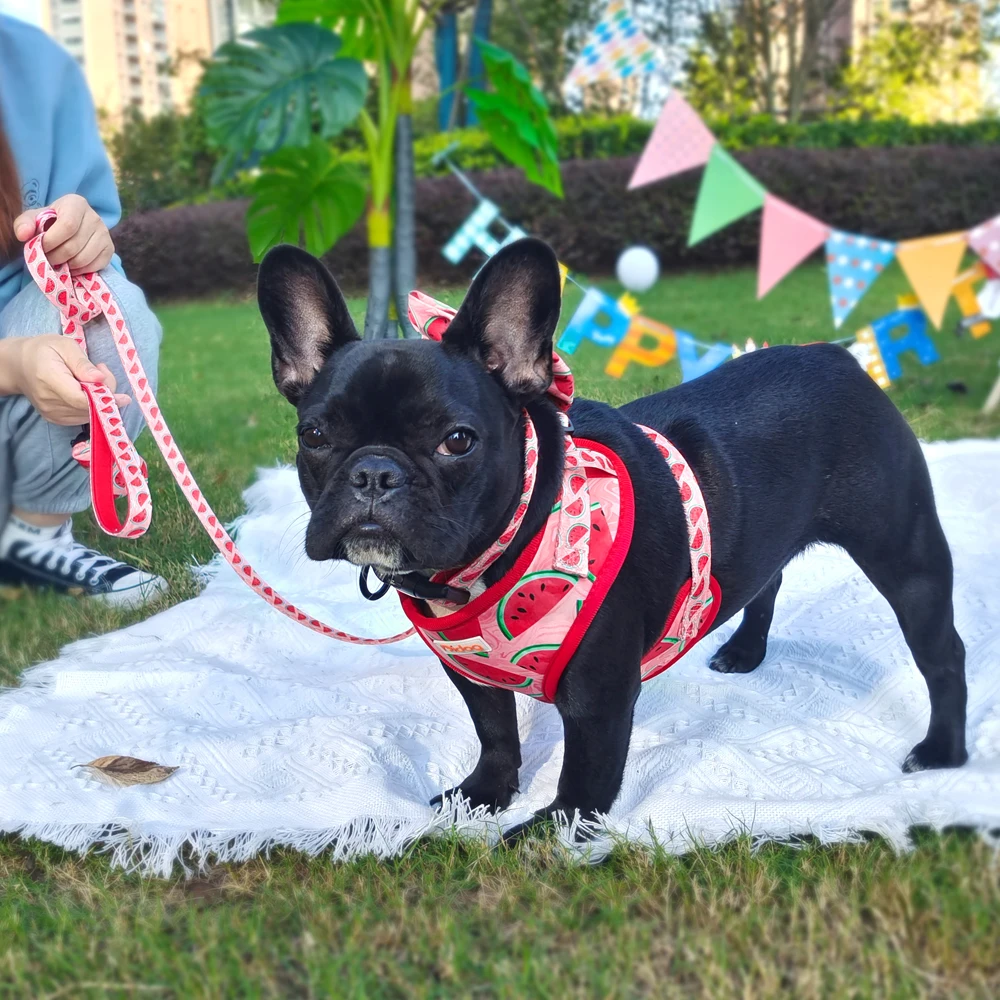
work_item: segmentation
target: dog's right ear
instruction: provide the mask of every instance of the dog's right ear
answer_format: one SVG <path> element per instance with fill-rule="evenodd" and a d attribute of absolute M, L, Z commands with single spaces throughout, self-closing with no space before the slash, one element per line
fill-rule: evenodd
<path fill-rule="evenodd" d="M 280 245 L 269 251 L 260 264 L 257 282 L 258 306 L 271 339 L 273 376 L 277 389 L 296 406 L 332 352 L 347 343 L 360 339 L 342 294 L 332 275 L 318 259 L 293 245 Z"/>

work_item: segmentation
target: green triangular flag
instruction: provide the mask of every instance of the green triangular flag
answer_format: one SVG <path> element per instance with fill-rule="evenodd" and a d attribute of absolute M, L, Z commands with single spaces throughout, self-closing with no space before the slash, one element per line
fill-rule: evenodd
<path fill-rule="evenodd" d="M 720 144 L 715 143 L 704 172 L 695 207 L 688 243 L 691 246 L 763 205 L 766 193 L 762 185 L 736 161 Z"/>

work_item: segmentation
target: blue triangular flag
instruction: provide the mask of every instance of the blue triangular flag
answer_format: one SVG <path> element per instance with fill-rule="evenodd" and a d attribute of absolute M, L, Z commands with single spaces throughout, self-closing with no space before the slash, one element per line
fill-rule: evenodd
<path fill-rule="evenodd" d="M 826 250 L 830 293 L 835 327 L 839 327 L 882 272 L 891 263 L 896 251 L 896 244 L 892 242 L 835 230 L 826 242 Z"/>

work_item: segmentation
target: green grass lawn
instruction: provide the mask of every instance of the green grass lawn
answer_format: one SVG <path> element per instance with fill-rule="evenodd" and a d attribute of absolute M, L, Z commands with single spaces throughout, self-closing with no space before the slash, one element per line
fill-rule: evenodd
<path fill-rule="evenodd" d="M 148 882 L 113 870 L 98 856 L 82 859 L 37 842 L 0 838 L 0 997 L 471 996 L 935 997 L 1000 996 L 1000 863 L 976 838 L 957 833 L 923 837 L 916 852 L 899 858 L 881 841 L 832 848 L 768 846 L 755 854 L 746 842 L 681 858 L 651 857 L 624 848 L 599 868 L 568 867 L 543 843 L 513 854 L 445 840 L 416 846 L 406 859 L 335 864 L 286 852 L 245 865 L 219 866 L 199 879 Z M 160 401 L 194 472 L 222 518 L 234 517 L 256 467 L 292 460 L 295 414 L 272 387 L 264 330 L 252 302 L 164 306 Z M 833 338 L 823 269 L 804 266 L 757 304 L 753 271 L 669 277 L 640 299 L 644 313 L 708 340 L 796 343 Z M 954 338 L 954 308 L 937 340 L 943 360 L 930 368 L 904 358 L 904 378 L 889 391 L 921 437 L 932 439 L 1000 435 L 1000 412 L 987 419 L 978 414 L 1000 360 L 1000 330 L 979 341 Z M 52 656 L 70 640 L 119 628 L 141 617 L 71 600 L 21 593 L 0 601 L 0 683 L 14 684 L 23 668 Z M 99 536 L 87 517 L 78 518 L 78 535 L 169 578 L 172 602 L 196 593 L 186 567 L 213 554 L 150 441 L 143 439 L 156 505 L 154 528 L 140 543 L 119 544 Z M 676 384 L 680 376 L 676 362 L 658 369 L 633 368 L 618 382 L 602 374 L 609 354 L 586 343 L 571 361 L 580 393 L 617 403 Z M 895 267 L 881 279 L 845 328 L 845 334 L 891 309 L 905 282 Z M 565 316 L 574 309 L 580 293 L 569 289 Z"/>

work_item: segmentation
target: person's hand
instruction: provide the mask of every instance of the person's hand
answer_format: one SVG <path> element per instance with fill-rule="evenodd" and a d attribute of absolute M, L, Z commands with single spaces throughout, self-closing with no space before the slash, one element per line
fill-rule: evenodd
<path fill-rule="evenodd" d="M 100 271 L 110 264 L 115 248 L 109 230 L 101 218 L 80 195 L 70 194 L 57 199 L 50 207 L 58 213 L 58 218 L 45 233 L 42 240 L 42 248 L 52 266 L 68 263 L 72 275 Z M 17 239 L 23 243 L 34 235 L 36 216 L 44 209 L 32 209 L 21 214 L 14 221 L 14 231 Z"/>
<path fill-rule="evenodd" d="M 72 426 L 90 422 L 88 399 L 80 383 L 102 382 L 113 394 L 116 387 L 116 380 L 105 364 L 94 366 L 75 342 L 68 337 L 59 335 L 42 335 L 37 337 L 7 339 L 3 344 L 5 351 L 1 362 L 7 368 L 14 394 L 26 396 L 43 418 L 54 424 Z M 114 394 L 120 409 L 132 402 L 128 395 Z"/>

